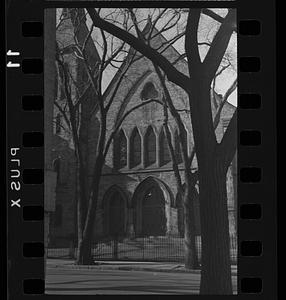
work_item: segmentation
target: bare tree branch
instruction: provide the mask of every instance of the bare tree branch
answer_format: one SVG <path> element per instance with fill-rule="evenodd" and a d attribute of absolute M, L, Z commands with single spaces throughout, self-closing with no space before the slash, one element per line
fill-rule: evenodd
<path fill-rule="evenodd" d="M 189 78 L 185 75 L 177 70 L 165 57 L 161 55 L 155 50 L 150 47 L 128 32 L 100 18 L 96 12 L 93 8 L 86 8 L 95 26 L 99 27 L 120 39 L 126 41 L 130 45 L 136 50 L 141 53 L 152 61 L 156 61 L 157 64 L 164 70 L 167 75 L 169 80 L 180 86 L 185 89 L 188 89 Z"/>
<path fill-rule="evenodd" d="M 99 90 L 98 91 L 99 96 L 100 95 L 102 95 L 102 79 L 104 67 L 108 49 L 107 40 L 105 35 L 104 30 L 100 29 L 101 34 L 102 36 L 104 48 L 103 46 L 103 52 L 100 65 L 100 69 L 97 84 Z M 102 106 L 103 108 L 103 105 Z"/>
<path fill-rule="evenodd" d="M 223 23 L 225 19 L 225 18 L 222 17 L 217 14 L 211 10 L 206 8 L 205 7 L 202 11 L 202 13 L 212 18 L 220 23 Z M 236 33 L 237 29 L 236 24 L 235 25 L 234 30 Z"/>
<path fill-rule="evenodd" d="M 219 108 L 216 113 L 215 117 L 214 118 L 214 129 L 216 129 L 219 123 L 221 115 L 221 112 L 230 95 L 234 92 L 237 86 L 237 79 L 234 80 L 234 81 L 223 97 L 222 101 Z"/>
<path fill-rule="evenodd" d="M 164 93 L 165 99 L 169 109 L 175 120 L 179 130 L 180 141 L 185 167 L 187 170 L 189 167 L 189 162 L 187 150 L 188 146 L 187 145 L 187 141 L 185 140 L 184 131 L 184 127 L 183 122 L 180 115 L 177 111 L 173 103 L 169 92 L 165 83 L 163 75 L 157 65 L 153 64 L 160 81 Z"/>
<path fill-rule="evenodd" d="M 125 68 L 122 73 L 121 73 L 119 78 L 113 91 L 108 103 L 107 104 L 105 108 L 106 113 L 107 113 L 113 101 L 120 86 L 123 79 L 129 68 L 132 63 L 132 58 L 131 58 L 125 67 Z M 135 55 L 134 53 L 133 58 Z"/>
<path fill-rule="evenodd" d="M 167 8 L 164 9 L 160 12 L 156 18 L 152 23 L 149 34 L 147 40 L 150 40 L 151 37 L 154 29 L 155 28 L 157 23 L 161 18 L 163 15 L 167 10 Z"/>
<path fill-rule="evenodd" d="M 213 11 L 209 9 L 205 8 L 206 9 L 202 9 L 202 13 L 212 18 L 217 21 L 217 22 L 222 23 L 224 22 L 224 18 L 220 16 Z"/>
<path fill-rule="evenodd" d="M 162 42 L 158 48 L 153 48 L 156 50 L 161 54 L 167 50 L 169 48 L 176 42 L 186 34 L 183 32 L 181 33 L 180 33 L 171 39 L 167 40 L 166 42 Z M 165 47 L 161 50 L 159 50 L 163 47 Z M 166 47 L 163 46 L 165 46 L 166 44 Z"/>
<path fill-rule="evenodd" d="M 178 164 L 174 149 L 172 144 L 172 140 L 170 130 L 168 126 L 168 115 L 167 104 L 165 100 L 163 106 L 164 110 L 164 123 L 163 123 L 165 135 L 167 140 L 168 146 L 172 161 L 172 166 L 177 184 L 178 190 L 179 192 L 182 188 L 182 181 L 178 166 Z M 165 98 L 163 99 L 164 101 L 165 99 Z"/>
<path fill-rule="evenodd" d="M 175 23 L 171 24 L 172 25 L 166 26 L 176 17 L 175 13 L 168 21 L 163 28 L 150 38 L 149 43 L 150 45 L 151 40 L 155 38 L 160 35 L 162 35 L 162 33 L 167 31 L 176 26 L 179 21 L 181 17 L 179 13 L 179 16 Z"/>
<path fill-rule="evenodd" d="M 189 73 L 193 72 L 191 73 L 197 72 L 200 67 L 201 63 L 199 51 L 198 47 L 198 43 L 197 36 L 199 23 L 201 11 L 200 9 L 190 9 L 188 16 L 186 28 L 185 39 L 185 50 L 188 61 L 189 69 Z"/>
<path fill-rule="evenodd" d="M 103 69 L 104 69 L 108 66 L 111 61 L 114 61 L 116 56 L 123 50 L 125 44 L 124 42 L 119 46 L 121 47 L 118 47 L 116 51 L 114 51 L 112 55 L 104 62 L 104 66 Z"/>
<path fill-rule="evenodd" d="M 215 78 L 216 78 L 222 74 L 225 70 L 231 66 L 231 64 L 229 63 L 226 65 L 222 66 L 220 70 L 215 74 Z"/>
<path fill-rule="evenodd" d="M 55 106 L 58 108 L 65 120 L 67 125 L 68 125 L 69 129 L 71 129 L 70 122 L 70 120 L 68 118 L 66 113 L 62 108 L 57 102 L 58 101 L 54 101 Z"/>
<path fill-rule="evenodd" d="M 234 30 L 234 25 L 236 22 L 236 14 L 234 9 L 230 9 L 224 21 L 218 30 L 215 36 L 204 60 L 203 63 L 204 74 L 210 83 L 212 81 L 218 69 L 226 50 L 228 46 L 229 41 Z"/>

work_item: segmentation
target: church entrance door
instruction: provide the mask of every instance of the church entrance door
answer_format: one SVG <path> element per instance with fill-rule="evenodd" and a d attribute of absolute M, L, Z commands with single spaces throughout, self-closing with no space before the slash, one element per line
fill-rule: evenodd
<path fill-rule="evenodd" d="M 147 189 L 143 197 L 142 202 L 142 234 L 149 236 L 161 236 L 166 234 L 166 226 L 165 203 L 165 199 L 163 194 L 160 188 L 156 186 L 154 186 L 148 189 Z"/>

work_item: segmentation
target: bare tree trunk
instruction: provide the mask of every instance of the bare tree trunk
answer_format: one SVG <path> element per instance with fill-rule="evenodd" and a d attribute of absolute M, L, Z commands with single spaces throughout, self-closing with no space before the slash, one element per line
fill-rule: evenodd
<path fill-rule="evenodd" d="M 198 163 L 199 177 L 199 194 L 202 244 L 201 277 L 200 294 L 232 294 L 231 270 L 230 259 L 230 244 L 227 201 L 226 178 L 229 156 L 233 156 L 231 147 L 222 151 L 222 145 L 217 143 L 213 128 L 213 124 L 211 114 L 209 86 L 202 83 L 198 87 L 198 81 L 192 80 L 191 92 L 189 95 L 194 100 L 197 105 L 192 109 L 192 123 Z"/>
<path fill-rule="evenodd" d="M 83 155 L 83 150 L 85 150 L 83 146 L 81 146 L 80 139 L 82 137 L 82 133 L 86 130 L 86 126 L 80 129 L 81 134 L 79 137 L 78 132 L 76 111 L 72 99 L 68 84 L 68 74 L 64 64 L 59 58 L 57 61 L 62 68 L 64 75 L 64 85 L 68 108 L 69 108 L 70 120 L 71 129 L 75 148 L 76 168 L 76 182 L 78 183 L 76 187 L 77 191 L 76 192 L 78 198 L 77 201 L 78 215 L 77 213 L 78 235 L 78 252 L 82 248 L 83 242 L 83 232 L 87 210 L 87 199 L 85 191 L 86 189 L 85 178 L 86 174 L 85 169 L 85 163 L 86 155 Z M 79 263 L 79 257 L 76 262 Z M 88 124 L 86 122 L 83 126 Z"/>
<path fill-rule="evenodd" d="M 90 265 L 94 263 L 92 258 L 91 251 L 91 240 L 82 238 L 79 242 L 78 251 L 78 255 L 77 259 L 76 264 L 81 265 Z"/>
<path fill-rule="evenodd" d="M 198 269 L 199 267 L 198 257 L 196 249 L 195 234 L 195 228 L 194 197 L 197 193 L 195 187 L 196 181 L 191 180 L 190 167 L 192 159 L 187 156 L 187 141 L 182 133 L 183 123 L 179 115 L 176 111 L 172 103 L 171 97 L 168 90 L 163 77 L 158 67 L 154 63 L 154 67 L 160 80 L 162 86 L 166 97 L 164 105 L 164 129 L 168 144 L 168 146 L 171 156 L 173 169 L 176 180 L 177 188 L 179 194 L 183 196 L 184 220 L 184 234 L 185 256 L 185 269 Z M 168 118 L 167 103 L 168 103 L 170 112 L 175 119 L 178 126 L 181 137 L 181 153 L 183 158 L 185 169 L 185 180 L 186 188 L 184 192 L 180 174 L 176 157 L 172 144 L 170 131 L 168 127 Z"/>
<path fill-rule="evenodd" d="M 77 167 L 76 165 L 77 187 L 77 193 L 76 191 L 77 199 L 77 238 L 78 254 L 81 247 L 83 238 L 83 233 L 86 215 L 87 213 L 87 200 L 85 191 L 86 187 L 85 178 L 86 175 L 84 171 L 83 162 L 83 158 L 81 154 L 80 156 L 80 150 L 77 150 L 76 160 Z M 79 148 L 79 145 L 76 145 L 77 148 Z M 76 262 L 77 264 L 78 262 L 78 257 Z"/>
<path fill-rule="evenodd" d="M 195 230 L 195 214 L 194 207 L 195 209 L 194 200 L 197 195 L 197 192 L 195 188 L 195 183 L 191 182 L 187 176 L 185 190 L 183 195 L 184 217 L 184 233 L 185 255 L 185 269 L 199 269 L 199 264 L 198 257 L 196 249 Z"/>
<path fill-rule="evenodd" d="M 88 209 L 84 228 L 82 238 L 79 242 L 79 251 L 78 253 L 77 264 L 87 265 L 88 264 L 94 264 L 91 251 L 92 245 L 94 226 L 96 215 L 96 209 L 98 201 L 99 187 L 101 176 L 102 168 L 104 164 L 104 159 L 103 155 L 98 155 L 95 164 L 92 186 L 89 201 L 89 205 Z"/>
<path fill-rule="evenodd" d="M 226 172 L 221 162 L 217 160 L 211 165 L 209 165 L 207 169 L 200 169 L 199 181 L 200 183 L 200 208 L 202 239 L 202 262 L 201 277 L 200 294 L 232 294 L 231 268 L 230 261 L 230 247 L 229 228 L 227 204 L 226 177 Z M 207 210 L 209 213 L 205 213 Z"/>
<path fill-rule="evenodd" d="M 73 253 L 74 251 L 73 259 L 76 259 L 77 255 L 77 251 L 76 250 L 78 242 L 78 210 L 79 194 L 78 196 L 79 189 L 79 185 L 77 173 L 77 166 L 76 164 L 75 171 L 75 190 L 74 209 L 74 225 L 74 231 L 72 243 L 73 243 Z"/>
<path fill-rule="evenodd" d="M 83 191 L 85 187 L 85 182 L 82 177 L 86 175 L 81 171 L 80 163 L 78 163 L 77 173 L 78 181 L 78 225 L 79 236 L 81 236 L 83 232 L 85 218 L 86 212 L 86 203 L 85 194 Z"/>
<path fill-rule="evenodd" d="M 82 179 L 81 177 L 86 175 L 85 174 L 81 174 L 80 170 L 79 172 L 80 167 L 78 167 L 78 173 L 77 171 L 78 181 L 78 193 L 79 193 L 77 205 L 77 220 L 78 224 L 77 228 L 78 242 L 77 241 L 78 247 L 78 254 L 76 262 L 78 264 L 82 264 L 82 259 L 83 261 L 82 255 L 83 251 L 82 248 L 84 247 L 83 236 L 84 227 L 86 215 L 86 200 L 83 196 L 82 190 L 83 190 L 85 183 Z"/>

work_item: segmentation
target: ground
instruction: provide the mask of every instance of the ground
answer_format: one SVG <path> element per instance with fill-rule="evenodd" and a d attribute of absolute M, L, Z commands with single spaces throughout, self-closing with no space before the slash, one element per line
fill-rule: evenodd
<path fill-rule="evenodd" d="M 124 270 L 118 269 L 118 265 L 113 265 L 109 264 L 105 267 L 104 266 L 88 268 L 84 267 L 82 268 L 63 265 L 53 266 L 49 264 L 47 268 L 46 285 L 46 294 L 95 294 L 185 294 L 199 294 L 200 275 L 199 271 L 193 271 L 188 273 L 184 272 L 178 272 L 166 271 L 162 272 L 164 265 L 155 264 L 147 271 L 143 269 L 132 270 L 132 268 Z M 233 272 L 233 284 L 234 294 L 237 290 L 237 279 L 236 272 Z M 171 267 L 166 265 L 164 268 Z"/>

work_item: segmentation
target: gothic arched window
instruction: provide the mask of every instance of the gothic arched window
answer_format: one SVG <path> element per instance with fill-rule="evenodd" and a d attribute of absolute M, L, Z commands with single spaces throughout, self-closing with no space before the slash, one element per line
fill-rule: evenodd
<path fill-rule="evenodd" d="M 109 234 L 112 236 L 116 236 L 124 234 L 125 221 L 124 218 L 125 218 L 124 213 L 124 201 L 122 197 L 118 191 L 116 191 L 112 196 L 109 203 L 109 217 L 108 215 L 109 223 Z"/>
<path fill-rule="evenodd" d="M 161 166 L 171 161 L 171 158 L 168 143 L 164 130 L 162 128 L 159 138 L 159 150 L 160 164 Z"/>
<path fill-rule="evenodd" d="M 141 100 L 144 101 L 150 99 L 154 99 L 158 98 L 159 94 L 154 85 L 152 82 L 147 82 L 144 86 L 141 92 Z"/>
<path fill-rule="evenodd" d="M 148 166 L 155 163 L 156 161 L 156 136 L 152 127 L 150 125 L 150 128 L 149 126 L 145 135 L 145 152 L 146 158 L 145 156 L 146 166 Z"/>
<path fill-rule="evenodd" d="M 182 158 L 183 154 L 181 150 L 181 148 L 180 137 L 177 128 L 175 131 L 174 138 L 175 146 L 175 150 L 176 158 L 178 163 L 182 163 L 183 159 Z M 183 130 L 184 139 L 186 143 L 186 145 L 188 145 L 188 141 L 187 132 L 185 128 Z M 187 149 L 186 150 L 187 152 Z"/>
<path fill-rule="evenodd" d="M 134 129 L 131 135 L 130 142 L 130 166 L 133 167 L 134 167 L 140 164 L 141 162 L 141 137 L 139 133 L 137 128 L 134 128 Z"/>
<path fill-rule="evenodd" d="M 120 130 L 120 131 L 115 141 L 114 154 L 114 166 L 119 169 L 125 167 L 127 164 L 127 140 L 123 130 Z"/>
<path fill-rule="evenodd" d="M 175 151 L 175 155 L 176 157 L 177 163 L 181 163 L 182 161 L 182 155 L 180 141 L 179 137 L 178 130 L 175 130 L 174 138 L 175 148 L 174 146 Z"/>

